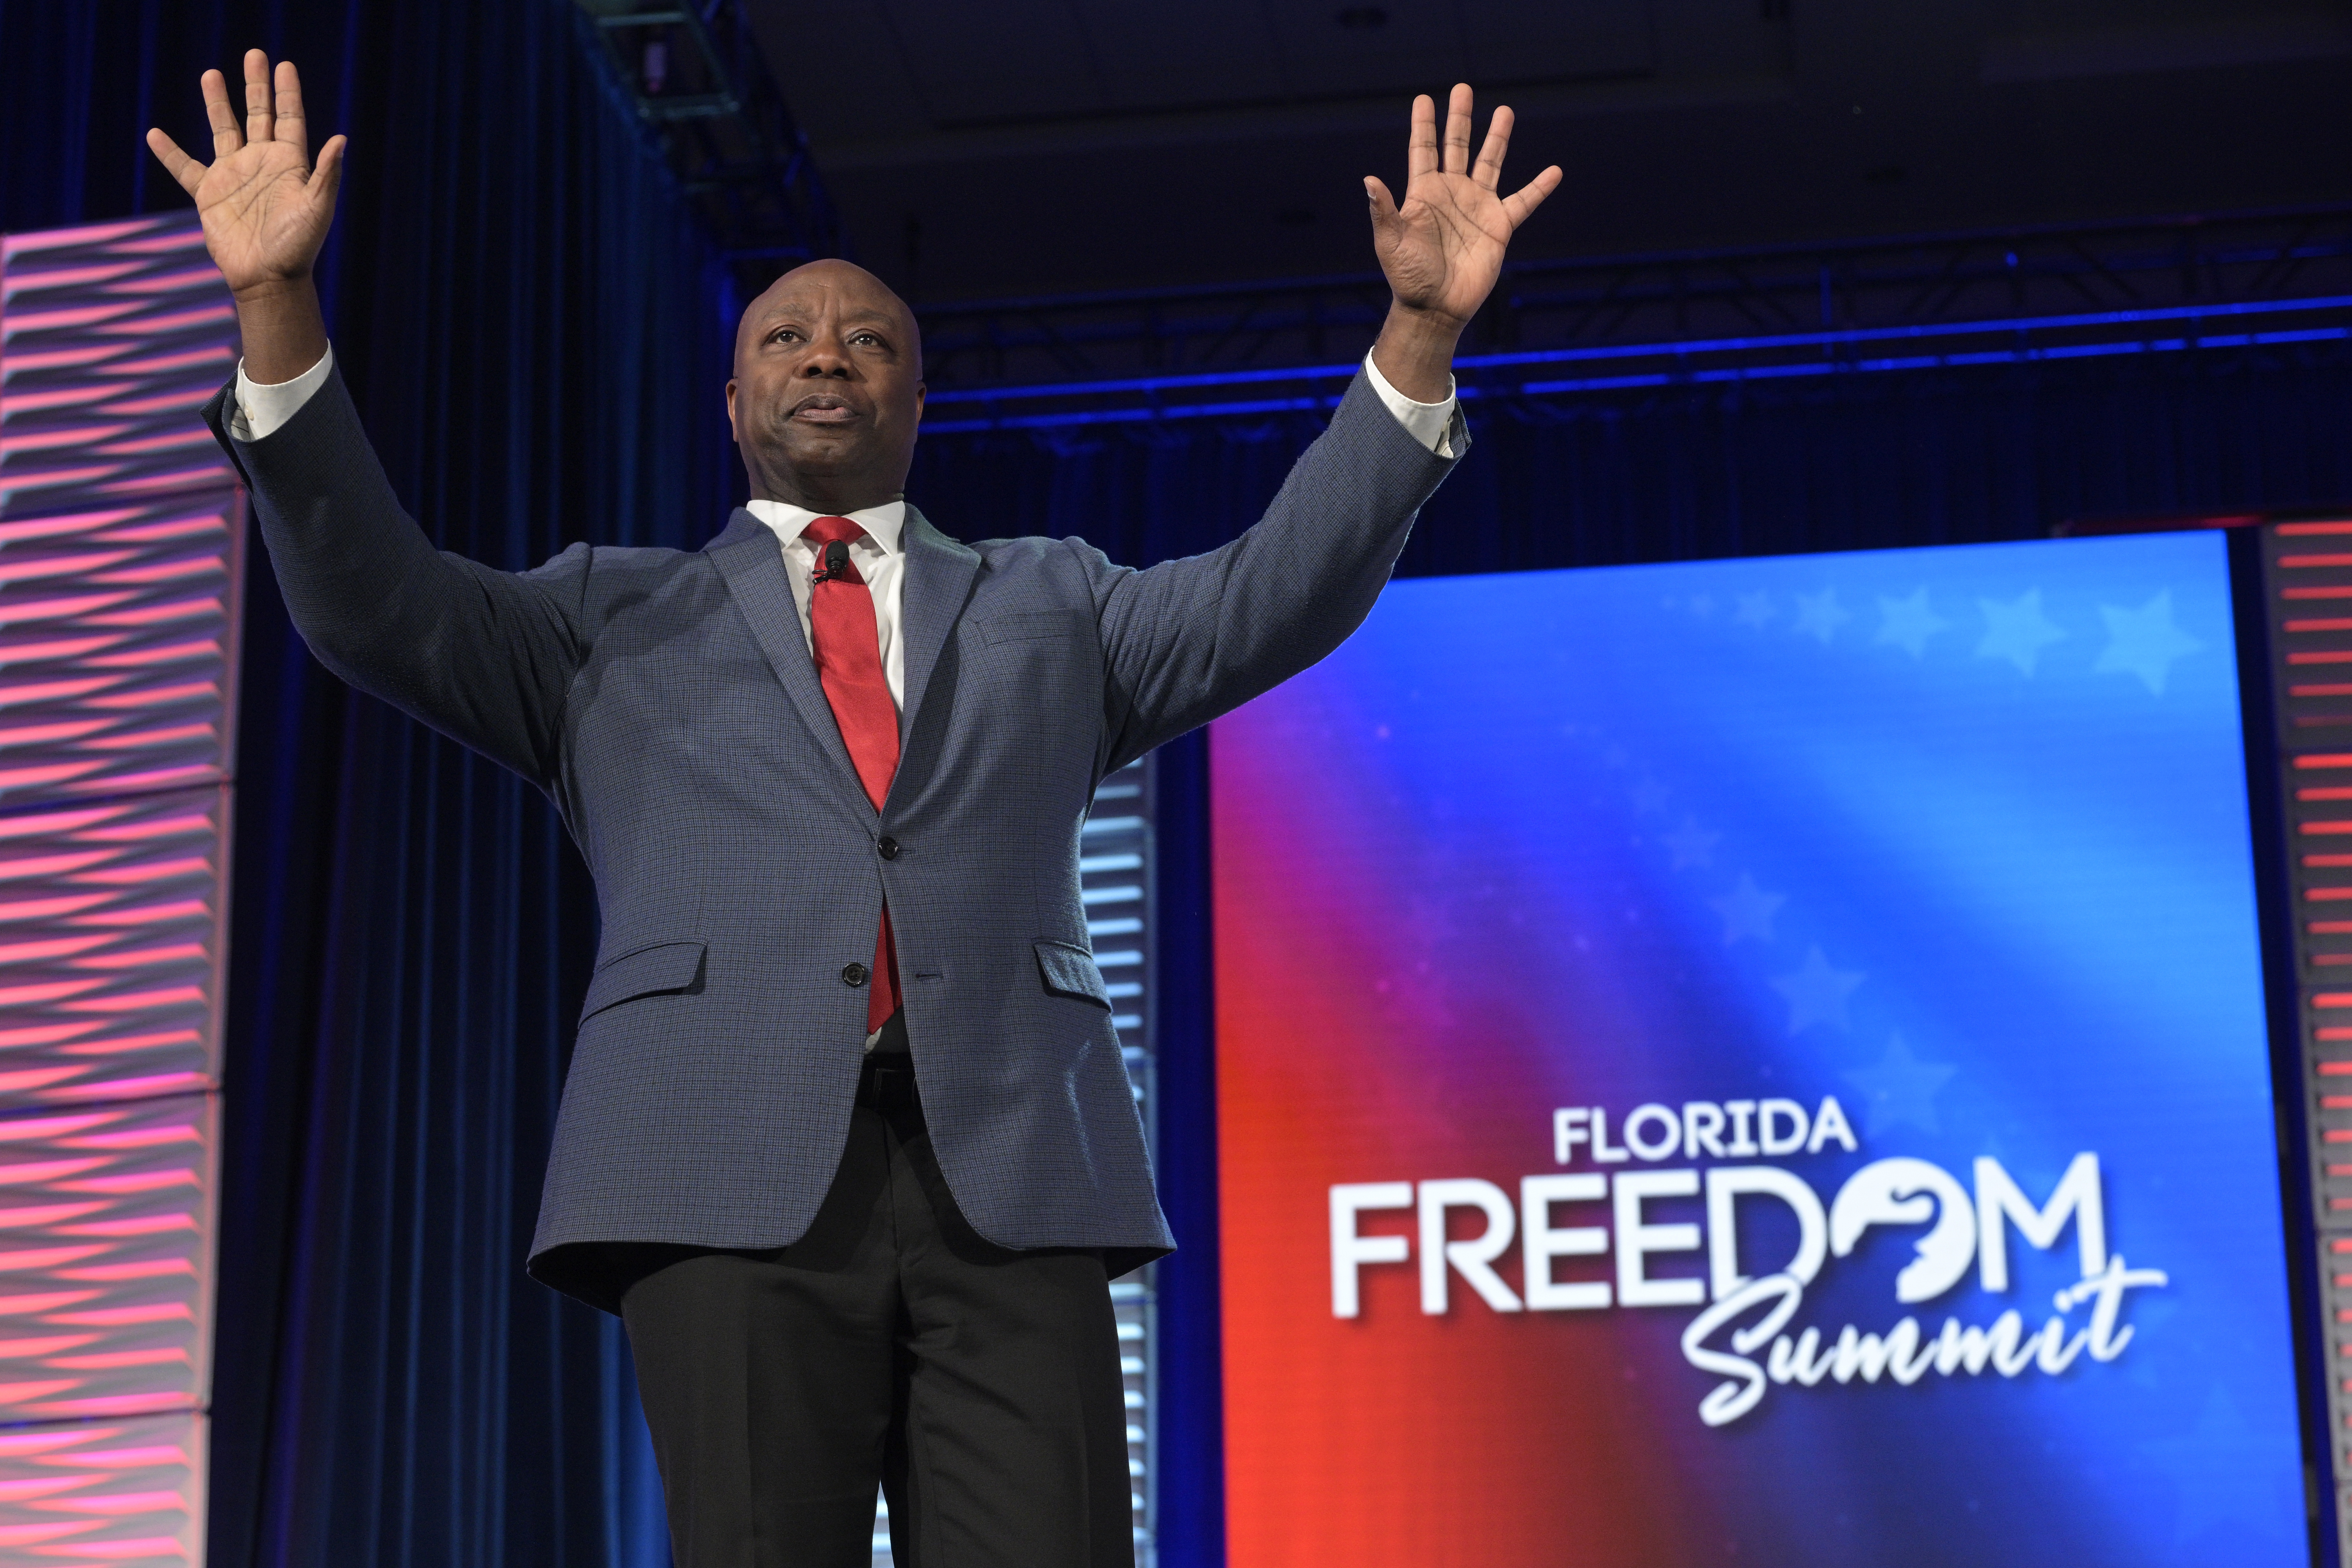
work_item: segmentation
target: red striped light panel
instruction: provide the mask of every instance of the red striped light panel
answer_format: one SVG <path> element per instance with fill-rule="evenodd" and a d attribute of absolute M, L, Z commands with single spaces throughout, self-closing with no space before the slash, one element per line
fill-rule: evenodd
<path fill-rule="evenodd" d="M 192 220 L 173 216 L 0 237 L 0 1563 L 108 1567 L 201 1563 L 212 1312 L 216 1110 L 244 500 L 196 411 L 235 368 L 234 311 Z"/>
<path fill-rule="evenodd" d="M 2305 1155 L 2318 1229 L 2319 1268 L 2326 1321 L 2337 1332 L 2352 1322 L 2352 617 L 2340 614 L 2352 595 L 2352 518 L 2280 522 L 2262 530 L 2271 683 L 2293 900 L 2308 1147 Z M 2327 1397 L 2333 1428 L 2347 1436 L 2333 1455 L 2341 1549 L 2352 1549 L 2352 1343 L 2331 1333 Z"/>

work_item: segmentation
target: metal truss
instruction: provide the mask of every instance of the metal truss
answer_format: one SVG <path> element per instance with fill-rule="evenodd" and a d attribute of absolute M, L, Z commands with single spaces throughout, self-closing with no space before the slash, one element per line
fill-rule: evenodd
<path fill-rule="evenodd" d="M 1465 339 L 1458 366 L 1466 395 L 1546 395 L 1671 384 L 2046 358 L 2109 352 L 2342 337 L 2352 320 L 2352 205 L 2077 226 L 2002 230 L 1821 246 L 1515 264 Z M 1377 273 L 1203 288 L 935 306 L 922 310 L 927 375 L 948 429 L 1324 406 L 1330 395 L 1306 385 L 1348 374 L 1370 345 L 1388 306 L 1387 289 Z"/>
<path fill-rule="evenodd" d="M 675 170 L 720 247 L 740 291 L 754 294 L 782 270 L 812 257 L 845 254 L 845 236 L 801 133 L 766 64 L 740 0 L 684 0 L 668 5 L 635 0 L 574 0 L 593 25 L 639 113 L 660 138 Z"/>

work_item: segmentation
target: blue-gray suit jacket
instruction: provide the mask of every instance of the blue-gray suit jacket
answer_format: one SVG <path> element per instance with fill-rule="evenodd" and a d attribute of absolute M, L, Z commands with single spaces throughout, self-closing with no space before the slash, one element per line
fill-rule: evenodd
<path fill-rule="evenodd" d="M 1102 776 L 1314 664 L 1352 633 L 1374 603 L 1418 510 L 1450 468 L 1404 430 L 1360 375 L 1259 523 L 1220 550 L 1138 571 L 1118 566 L 1077 538 L 955 542 L 910 508 L 906 521 L 902 760 L 879 815 L 863 795 L 813 665 L 774 534 L 744 510 L 700 552 L 572 545 L 537 570 L 512 574 L 436 551 L 394 498 L 338 375 L 266 439 L 239 442 L 225 431 L 226 389 L 206 416 L 247 479 L 292 620 L 320 659 L 345 679 L 518 772 L 551 795 L 595 878 L 604 931 L 553 1142 L 530 1268 L 545 1282 L 614 1310 L 614 1242 L 768 1249 L 795 1241 L 813 1220 L 842 1155 L 860 1063 L 867 997 L 843 972 L 868 959 L 886 895 L 899 955 L 907 1029 L 938 1161 L 966 1217 L 1002 1246 L 1101 1247 L 1115 1274 L 1172 1248 L 1079 897 L 1080 826 Z M 1457 415 L 1450 450 L 1468 445 Z"/>

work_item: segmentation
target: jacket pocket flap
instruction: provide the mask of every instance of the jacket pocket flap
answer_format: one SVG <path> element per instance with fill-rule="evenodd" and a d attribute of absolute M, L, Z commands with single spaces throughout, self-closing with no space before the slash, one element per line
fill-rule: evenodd
<path fill-rule="evenodd" d="M 1064 609 L 1002 614 L 971 622 L 973 634 L 989 644 L 1068 637 L 1076 630 L 1078 611 Z"/>
<path fill-rule="evenodd" d="M 1045 988 L 1055 993 L 1093 1002 L 1108 1010 L 1111 1005 L 1104 982 L 1091 952 L 1073 944 L 1040 940 L 1034 944 Z"/>
<path fill-rule="evenodd" d="M 587 992 L 581 1016 L 583 1019 L 619 1003 L 647 994 L 699 989 L 707 946 L 700 939 L 656 943 L 631 951 L 604 963 L 595 973 Z"/>

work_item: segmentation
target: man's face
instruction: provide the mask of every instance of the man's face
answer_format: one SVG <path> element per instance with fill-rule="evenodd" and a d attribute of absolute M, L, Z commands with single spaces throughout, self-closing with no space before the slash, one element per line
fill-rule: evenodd
<path fill-rule="evenodd" d="M 903 491 L 923 404 L 919 341 L 910 310 L 874 276 L 846 262 L 824 259 L 788 272 L 746 310 L 737 334 L 734 377 L 727 387 L 730 420 L 756 495 L 846 510 L 891 500 Z"/>

